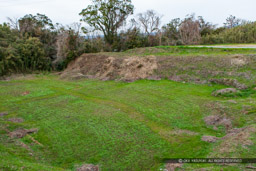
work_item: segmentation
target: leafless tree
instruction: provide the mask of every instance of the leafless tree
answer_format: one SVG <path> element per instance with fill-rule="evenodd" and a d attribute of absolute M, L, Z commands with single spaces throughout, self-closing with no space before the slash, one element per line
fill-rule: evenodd
<path fill-rule="evenodd" d="M 65 26 L 67 27 L 60 26 L 58 30 L 58 34 L 56 44 L 57 53 L 56 58 L 54 62 L 54 63 L 58 63 L 63 61 L 66 59 L 67 55 L 67 51 L 70 47 L 69 48 L 68 42 L 71 36 L 74 40 L 73 44 L 77 47 L 79 47 L 79 43 L 80 45 L 82 43 L 81 36 L 79 36 L 81 32 L 81 23 L 73 23 L 70 25 Z"/>
<path fill-rule="evenodd" d="M 15 30 L 19 30 L 19 18 L 15 17 L 13 18 L 7 17 L 7 19 L 12 29 L 13 28 Z"/>
<path fill-rule="evenodd" d="M 135 29 L 133 28 L 139 29 L 141 26 L 139 22 L 137 22 L 135 18 L 132 18 L 129 22 L 129 29 Z"/>
<path fill-rule="evenodd" d="M 161 22 L 162 15 L 158 14 L 156 11 L 152 10 L 149 10 L 144 13 L 139 13 L 138 16 L 138 20 L 145 32 L 145 33 L 149 35 L 155 32 L 158 32 L 159 30 L 159 29 Z"/>
<path fill-rule="evenodd" d="M 53 62 L 54 64 L 59 63 L 64 61 L 66 57 L 66 51 L 67 47 L 66 46 L 69 35 L 67 31 L 65 30 L 61 30 L 63 31 L 59 32 L 58 37 L 57 35 L 56 48 L 57 52 L 55 61 Z"/>
<path fill-rule="evenodd" d="M 80 34 L 82 30 L 81 31 L 82 27 L 82 24 L 77 22 L 76 22 L 72 23 L 72 24 L 67 26 L 67 27 L 69 30 L 73 30 L 77 36 L 78 35 Z"/>
<path fill-rule="evenodd" d="M 240 25 L 242 20 L 238 18 L 234 17 L 236 16 L 231 15 L 226 19 L 226 23 L 224 23 L 225 27 L 230 28 L 236 27 L 236 26 Z"/>
<path fill-rule="evenodd" d="M 180 36 L 181 36 L 181 40 L 183 44 L 195 44 L 199 43 L 200 39 L 201 39 L 200 32 L 200 24 L 198 20 L 196 20 L 194 14 L 192 14 L 183 20 L 179 28 Z"/>

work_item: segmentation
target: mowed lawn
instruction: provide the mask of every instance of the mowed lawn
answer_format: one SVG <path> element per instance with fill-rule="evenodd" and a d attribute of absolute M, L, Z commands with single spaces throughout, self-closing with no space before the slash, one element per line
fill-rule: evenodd
<path fill-rule="evenodd" d="M 202 158 L 210 156 L 219 145 L 202 141 L 200 137 L 207 135 L 221 137 L 225 136 L 225 128 L 215 130 L 204 122 L 204 117 L 211 115 L 217 110 L 208 106 L 224 106 L 225 114 L 232 119 L 233 126 L 239 128 L 255 124 L 255 113 L 246 115 L 241 112 L 245 106 L 255 107 L 255 93 L 246 97 L 228 98 L 211 96 L 212 91 L 225 87 L 218 85 L 208 85 L 184 84 L 166 80 L 158 81 L 143 80 L 130 83 L 90 80 L 69 81 L 61 80 L 55 75 L 38 75 L 24 80 L 0 81 L 0 112 L 9 112 L 6 116 L 0 117 L 0 170 L 74 170 L 83 164 L 92 164 L 99 165 L 101 170 L 158 170 L 164 166 L 161 162 L 163 158 Z M 20 128 L 38 128 L 38 132 L 19 139 L 13 139 L 8 136 L 8 131 L 13 131 Z M 219 170 L 223 168 L 227 170 L 240 170 L 242 166 L 208 165 L 185 165 L 184 168 L 211 168 L 211 170 Z M 256 158 L 256 146 L 248 146 L 246 151 L 238 149 L 231 155 L 237 157 Z M 13 123 L 7 120 L 11 118 L 24 118 L 24 123 Z M 237 103 L 229 103 L 231 98 Z M 221 154 L 225 157 L 231 154 Z M 255 142 L 256 136 L 251 138 Z"/>

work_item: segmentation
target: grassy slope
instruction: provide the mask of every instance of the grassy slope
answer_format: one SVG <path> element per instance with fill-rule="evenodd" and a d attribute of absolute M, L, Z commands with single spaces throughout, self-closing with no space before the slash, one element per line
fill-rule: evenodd
<path fill-rule="evenodd" d="M 225 56 L 229 55 L 246 54 L 256 54 L 256 49 L 250 48 L 219 48 L 199 47 L 179 46 L 156 46 L 158 47 L 142 48 L 137 48 L 125 51 L 125 52 L 120 53 L 116 53 L 110 52 L 108 53 L 104 52 L 104 54 L 111 54 L 111 55 L 120 57 L 121 56 L 146 56 L 150 55 L 161 56 Z"/>
<path fill-rule="evenodd" d="M 11 81 L 5 82 L 0 80 L 0 111 L 8 111 L 10 115 L 0 118 L 0 154 L 1 158 L 0 167 L 5 170 L 18 170 L 22 168 L 26 170 L 60 170 L 64 169 L 71 170 L 84 163 L 90 163 L 99 164 L 103 170 L 154 170 L 161 166 L 159 159 L 167 157 L 206 157 L 210 155 L 215 145 L 201 141 L 201 136 L 210 135 L 221 137 L 225 134 L 224 129 L 215 130 L 205 125 L 203 118 L 214 111 L 205 105 L 217 102 L 228 108 L 227 115 L 232 118 L 234 127 L 244 127 L 255 123 L 255 112 L 248 115 L 242 114 L 243 106 L 248 105 L 255 107 L 255 94 L 245 97 L 236 98 L 237 104 L 228 103 L 229 98 L 211 97 L 211 91 L 224 87 L 216 85 L 212 86 L 203 85 L 185 84 L 168 81 L 139 81 L 132 83 L 125 83 L 110 81 L 105 82 L 89 80 L 84 80 L 73 82 L 60 80 L 55 76 L 39 76 L 33 79 Z M 44 146 L 40 146 L 32 142 L 30 135 L 18 140 L 12 140 L 8 138 L 5 128 L 11 131 L 17 128 L 39 128 L 39 132 L 31 136 Z M 237 157 L 256 157 L 256 146 L 249 146 L 246 151 L 238 149 L 232 156 Z M 223 167 L 227 170 L 242 170 L 243 166 L 191 165 L 186 165 L 187 168 L 213 167 L 210 170 L 218 170 Z M 16 124 L 6 121 L 10 117 L 23 117 L 26 122 Z M 30 151 L 17 145 L 20 141 L 28 145 L 31 149 Z M 194 132 L 194 134 L 181 134 L 176 130 L 185 130 Z M 20 95 L 26 91 L 30 91 L 29 95 L 24 96 Z M 221 154 L 225 157 L 231 154 Z M 256 136 L 252 140 L 256 143 Z"/>

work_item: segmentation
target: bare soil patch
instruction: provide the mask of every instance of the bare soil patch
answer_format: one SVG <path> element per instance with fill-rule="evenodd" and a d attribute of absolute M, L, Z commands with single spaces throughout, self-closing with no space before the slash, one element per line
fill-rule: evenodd
<path fill-rule="evenodd" d="M 228 134 L 222 138 L 222 142 L 219 146 L 218 150 L 219 154 L 235 152 L 237 147 L 240 145 L 244 148 L 246 148 L 246 146 L 250 146 L 253 145 L 253 141 L 250 138 L 252 134 L 253 136 L 256 132 L 256 128 L 253 126 L 249 126 L 244 128 L 239 128 L 230 130 Z"/>
<path fill-rule="evenodd" d="M 196 132 L 195 132 L 187 130 L 175 130 L 171 132 L 171 134 L 176 135 L 186 134 L 189 135 L 200 135 Z"/>
<path fill-rule="evenodd" d="M 212 116 L 208 116 L 204 118 L 204 120 L 207 125 L 216 126 L 217 126 L 221 125 L 225 127 L 226 131 L 230 130 L 231 128 L 232 130 L 232 124 L 231 120 L 225 117 L 217 115 L 210 115 Z"/>
<path fill-rule="evenodd" d="M 91 164 L 87 164 L 82 166 L 78 168 L 77 167 L 77 171 L 99 171 L 99 166 Z"/>
<path fill-rule="evenodd" d="M 158 69 L 157 68 L 156 57 L 152 56 L 148 56 L 150 57 L 145 57 L 143 58 L 139 57 L 135 57 L 124 59 L 124 60 L 121 67 L 120 74 L 123 80 L 133 80 L 144 79 L 152 75 L 154 70 Z"/>
<path fill-rule="evenodd" d="M 20 118 L 11 118 L 7 120 L 14 123 L 20 123 L 24 122 L 24 119 Z"/>
<path fill-rule="evenodd" d="M 23 96 L 29 95 L 30 93 L 30 91 L 25 91 L 27 92 L 23 92 L 22 95 Z"/>
<path fill-rule="evenodd" d="M 182 168 L 183 164 L 175 163 L 167 163 L 165 167 L 166 170 L 169 171 L 174 171 L 178 168 Z"/>
<path fill-rule="evenodd" d="M 15 80 L 30 80 L 35 78 L 35 74 L 26 74 L 28 75 L 22 74 L 11 74 L 13 75 L 8 75 L 0 77 L 0 80 L 6 81 Z"/>
<path fill-rule="evenodd" d="M 224 89 L 218 90 L 213 92 L 212 95 L 215 96 L 219 96 L 231 94 L 239 92 L 234 88 L 226 88 Z"/>
<path fill-rule="evenodd" d="M 22 138 L 28 134 L 34 133 L 38 131 L 39 130 L 35 128 L 31 129 L 24 129 L 20 128 L 22 129 L 18 129 L 14 131 L 9 133 L 9 136 L 12 138 Z"/>
<path fill-rule="evenodd" d="M 219 138 L 214 136 L 203 136 L 201 139 L 201 140 L 206 142 L 213 143 L 217 141 L 218 139 L 219 141 Z"/>
<path fill-rule="evenodd" d="M 248 63 L 246 59 L 247 58 L 245 58 L 242 56 L 237 55 L 232 58 L 231 59 L 231 65 L 239 66 L 243 66 L 247 64 Z"/>
<path fill-rule="evenodd" d="M 26 136 L 27 132 L 25 129 L 18 129 L 14 131 L 9 133 L 9 136 L 12 138 L 24 138 L 22 137 Z"/>
<path fill-rule="evenodd" d="M 8 112 L 0 112 L 0 117 L 2 117 L 8 115 Z"/>
<path fill-rule="evenodd" d="M 212 83 L 214 83 L 228 86 L 232 86 L 238 89 L 245 89 L 249 88 L 245 85 L 240 83 L 235 79 L 223 78 L 219 79 L 212 79 L 208 80 Z"/>

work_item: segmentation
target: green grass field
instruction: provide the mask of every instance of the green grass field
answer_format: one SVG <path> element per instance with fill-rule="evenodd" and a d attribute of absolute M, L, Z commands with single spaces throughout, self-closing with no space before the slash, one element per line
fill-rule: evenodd
<path fill-rule="evenodd" d="M 225 136 L 225 129 L 220 126 L 218 130 L 214 130 L 212 126 L 206 126 L 204 118 L 222 109 L 227 117 L 232 119 L 233 126 L 237 128 L 256 125 L 255 115 L 256 101 L 256 95 L 253 90 L 248 96 L 236 97 L 214 97 L 210 95 L 214 90 L 224 88 L 220 85 L 198 85 L 188 83 L 184 84 L 166 80 L 158 81 L 150 81 L 144 80 L 128 83 L 109 81 L 104 82 L 94 80 L 64 81 L 53 75 L 37 75 L 31 78 L 8 81 L 0 81 L 0 113 L 6 111 L 10 114 L 0 117 L 0 170 L 74 170 L 83 164 L 94 164 L 99 165 L 101 170 L 158 170 L 164 165 L 160 162 L 162 158 L 179 158 L 230 157 L 256 158 L 256 145 L 242 146 L 234 146 L 235 150 L 230 153 L 215 154 L 216 150 L 220 148 L 220 143 L 208 143 L 201 140 L 201 136 L 208 135 L 219 137 Z M 187 164 L 182 167 L 188 170 L 193 170 L 197 168 L 207 168 L 211 170 L 244 170 L 246 165 L 219 165 L 205 164 L 191 165 Z M 12 131 L 19 128 L 39 128 L 38 132 L 19 139 L 12 139 L 8 137 L 7 131 Z M 9 118 L 24 118 L 24 123 L 13 123 L 8 121 Z M 256 135 L 252 135 L 251 140 L 256 144 Z M 229 103 L 230 99 L 235 100 L 237 103 Z M 242 113 L 249 106 L 247 114 Z M 28 95 L 22 95 L 25 91 L 29 91 Z"/>

